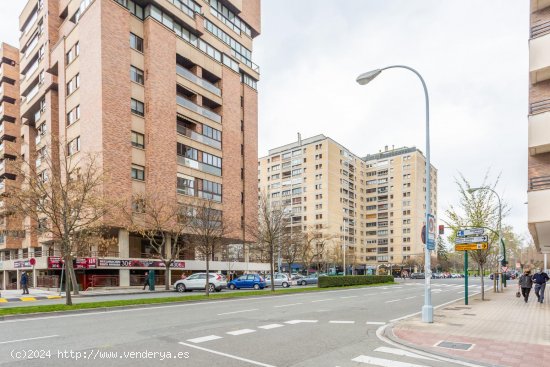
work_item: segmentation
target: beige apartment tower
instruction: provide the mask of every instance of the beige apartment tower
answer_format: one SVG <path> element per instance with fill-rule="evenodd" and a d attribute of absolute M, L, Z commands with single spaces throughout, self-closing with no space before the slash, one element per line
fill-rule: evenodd
<path fill-rule="evenodd" d="M 550 55 L 548 51 L 550 46 L 550 0 L 531 0 L 531 4 L 529 52 L 529 96 L 528 131 L 528 220 L 529 230 L 533 238 L 538 251 L 544 253 L 550 253 Z"/>
<path fill-rule="evenodd" d="M 378 153 L 360 157 L 332 139 L 322 134 L 269 150 L 268 156 L 259 159 L 258 176 L 260 193 L 267 195 L 272 204 L 287 207 L 292 214 L 290 226 L 296 231 L 321 231 L 329 239 L 329 245 L 319 261 L 325 267 L 321 270 L 336 269 L 342 272 L 343 262 L 343 249 L 346 249 L 346 267 L 348 273 L 362 274 L 369 273 L 390 273 L 398 274 L 404 269 L 408 270 L 414 259 L 418 267 L 424 255 L 420 232 L 425 221 L 425 156 L 415 147 L 386 148 Z M 432 167 L 432 214 L 437 217 L 437 170 Z"/>
<path fill-rule="evenodd" d="M 5 60 L 21 59 L 16 77 L 7 78 L 14 67 L 2 62 L 3 76 L 13 83 L 4 83 L 6 92 L 19 87 L 20 109 L 15 101 L 11 124 L 17 128 L 20 117 L 22 128 L 13 134 L 22 147 L 15 147 L 25 160 L 41 168 L 44 155 L 58 156 L 51 138 L 65 142 L 69 154 L 100 153 L 101 165 L 111 178 L 103 188 L 108 197 L 129 197 L 134 193 L 153 192 L 183 204 L 199 199 L 212 199 L 230 230 L 227 238 L 239 246 L 252 239 L 245 236 L 245 225 L 257 220 L 257 188 L 256 183 L 258 94 L 259 67 L 252 61 L 253 40 L 260 34 L 260 0 L 29 0 L 20 16 L 20 54 L 4 49 Z M 122 286 L 134 284 L 132 275 L 141 275 L 149 268 L 162 269 L 146 261 L 150 254 L 146 241 L 120 227 L 120 223 L 113 221 L 106 223 L 119 244 L 108 253 L 99 254 L 92 248 L 89 255 L 96 265 L 80 271 L 80 281 L 84 288 L 90 286 L 89 275 L 105 276 Z M 13 245 L 0 247 L 0 253 L 8 283 L 12 283 L 19 271 L 29 266 L 28 258 L 36 257 L 38 275 L 55 275 L 56 247 L 30 229 L 33 225 L 27 220 L 22 224 L 26 235 Z M 201 270 L 203 265 L 188 254 L 178 269 Z M 212 270 L 223 270 L 222 261 L 218 262 Z"/>

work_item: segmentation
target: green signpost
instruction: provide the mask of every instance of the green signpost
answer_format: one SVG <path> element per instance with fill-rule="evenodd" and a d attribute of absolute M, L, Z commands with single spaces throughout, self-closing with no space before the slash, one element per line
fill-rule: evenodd
<path fill-rule="evenodd" d="M 464 251 L 464 268 L 465 290 L 465 300 L 464 298 L 465 305 L 468 305 L 468 257 L 468 250 L 488 250 L 488 236 L 485 235 L 485 228 L 467 228 L 458 231 L 456 236 L 455 243 L 455 251 Z"/>
<path fill-rule="evenodd" d="M 469 277 L 468 270 L 468 251 L 464 251 L 464 260 L 465 286 L 465 297 L 464 302 L 465 300 L 465 305 L 468 305 L 468 275 Z"/>

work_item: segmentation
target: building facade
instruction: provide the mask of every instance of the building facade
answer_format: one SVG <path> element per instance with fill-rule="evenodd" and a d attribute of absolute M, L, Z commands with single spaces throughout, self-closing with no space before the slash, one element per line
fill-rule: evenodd
<path fill-rule="evenodd" d="M 321 232 L 327 240 L 328 245 L 319 262 L 324 264 L 325 268 L 342 271 L 345 251 L 347 273 L 397 273 L 410 264 L 409 259 L 420 261 L 424 253 L 421 237 L 421 230 L 425 220 L 425 157 L 417 148 L 390 149 L 361 158 L 329 137 L 319 135 L 269 150 L 268 156 L 259 159 L 258 173 L 259 191 L 261 195 L 266 195 L 273 205 L 280 205 L 292 213 L 290 226 L 294 231 Z M 437 215 L 437 170 L 432 167 L 432 214 Z"/>
<path fill-rule="evenodd" d="M 21 141 L 20 156 L 40 169 L 46 156 L 60 157 L 54 141 L 62 141 L 70 155 L 99 154 L 101 167 L 111 177 L 102 188 L 107 197 L 123 198 L 138 193 L 152 193 L 183 204 L 202 199 L 212 200 L 230 231 L 227 239 L 239 245 L 251 240 L 245 233 L 246 225 L 257 220 L 256 168 L 257 154 L 257 118 L 258 108 L 256 84 L 259 79 L 259 68 L 252 60 L 253 39 L 260 34 L 260 0 L 29 0 L 20 17 L 20 115 L 22 128 L 16 135 Z M 151 260 L 147 242 L 126 230 L 115 220 L 107 219 L 105 223 L 118 242 L 106 252 L 91 247 L 88 257 L 82 261 L 80 282 L 86 287 L 90 285 L 89 276 L 104 277 L 122 286 L 130 285 L 148 268 L 161 268 Z M 7 285 L 13 283 L 20 273 L 15 270 L 29 267 L 29 258 L 35 258 L 38 276 L 58 274 L 58 254 L 53 243 L 31 229 L 37 227 L 26 218 L 21 226 L 27 231 L 19 246 L 0 251 Z M 176 268 L 189 269 L 185 265 L 197 260 L 190 254 Z M 49 175 L 46 167 L 39 174 Z M 203 266 L 197 263 L 194 270 Z"/>
<path fill-rule="evenodd" d="M 531 0 L 529 55 L 529 100 L 528 123 L 528 226 L 536 247 L 541 252 L 550 254 L 550 130 L 549 126 L 550 120 L 550 55 L 547 50 L 550 45 L 550 0 Z"/>

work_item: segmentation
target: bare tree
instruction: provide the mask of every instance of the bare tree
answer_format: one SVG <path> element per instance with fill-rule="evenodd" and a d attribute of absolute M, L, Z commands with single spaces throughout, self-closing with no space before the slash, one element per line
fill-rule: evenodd
<path fill-rule="evenodd" d="M 174 261 L 180 258 L 187 245 L 187 235 L 189 224 L 189 219 L 186 215 L 182 215 L 182 209 L 180 204 L 176 201 L 167 198 L 155 193 L 139 193 L 132 197 L 131 211 L 127 211 L 128 205 L 123 205 L 123 211 L 128 223 L 127 229 L 131 232 L 136 233 L 147 240 L 151 249 L 153 250 L 153 256 L 161 261 L 165 268 L 165 290 L 170 290 L 170 269 Z"/>
<path fill-rule="evenodd" d="M 477 250 L 469 251 L 469 254 L 474 262 L 478 265 L 481 276 L 481 288 L 482 300 L 484 300 L 484 271 L 488 263 L 495 254 L 495 246 L 498 252 L 498 234 L 495 229 L 498 227 L 499 215 L 499 209 L 497 199 L 489 190 L 480 190 L 470 193 L 472 186 L 462 174 L 456 181 L 459 197 L 459 203 L 456 207 L 452 205 L 446 210 L 447 220 L 444 222 L 453 230 L 452 235 L 448 237 L 452 244 L 456 237 L 457 231 L 466 227 L 481 227 L 490 229 L 489 238 L 489 246 L 487 250 Z M 498 183 L 498 177 L 493 184 L 488 182 L 488 175 L 486 175 L 481 187 L 489 187 L 494 189 Z M 503 217 L 507 212 L 505 203 L 502 212 Z"/>
<path fill-rule="evenodd" d="M 334 237 L 327 234 L 321 229 L 310 226 L 304 234 L 301 260 L 306 268 L 309 270 L 313 264 L 316 264 L 318 272 L 320 271 L 321 263 L 322 261 L 326 261 L 327 247 L 327 242 Z"/>
<path fill-rule="evenodd" d="M 9 212 L 22 217 L 29 217 L 34 224 L 29 228 L 32 233 L 37 233 L 59 248 L 65 265 L 66 305 L 72 305 L 71 289 L 78 291 L 72 262 L 81 252 L 88 238 L 97 236 L 101 231 L 102 219 L 109 211 L 112 206 L 104 197 L 101 189 L 106 177 L 99 161 L 98 155 L 81 152 L 70 154 L 70 149 L 67 145 L 52 140 L 52 149 L 55 153 L 42 153 L 40 166 L 20 159 L 8 162 L 21 180 L 21 186 L 13 190 L 6 199 Z"/>
<path fill-rule="evenodd" d="M 206 278 L 205 287 L 206 295 L 209 296 L 210 292 L 216 290 L 210 282 L 210 261 L 213 260 L 215 254 L 219 252 L 224 244 L 224 236 L 226 232 L 226 227 L 223 220 L 222 211 L 215 208 L 215 202 L 211 200 L 196 200 L 193 205 L 185 207 L 185 214 L 189 221 L 189 231 L 191 234 L 191 241 L 196 251 L 205 259 L 206 265 Z"/>
<path fill-rule="evenodd" d="M 284 240 L 285 234 L 285 228 L 288 223 L 289 213 L 279 206 L 272 206 L 265 192 L 259 197 L 258 208 L 259 216 L 257 226 L 249 226 L 247 230 L 256 242 L 255 247 L 258 252 L 264 253 L 269 260 L 270 264 L 271 284 L 271 290 L 275 291 L 274 277 L 275 273 L 274 269 L 275 255 L 277 254 L 279 245 Z"/>
<path fill-rule="evenodd" d="M 282 244 L 281 248 L 282 256 L 284 260 L 288 265 L 290 275 L 292 272 L 292 265 L 296 263 L 301 259 L 305 245 L 306 239 L 305 234 L 301 230 L 299 231 L 294 230 L 293 232 L 286 231 Z"/>

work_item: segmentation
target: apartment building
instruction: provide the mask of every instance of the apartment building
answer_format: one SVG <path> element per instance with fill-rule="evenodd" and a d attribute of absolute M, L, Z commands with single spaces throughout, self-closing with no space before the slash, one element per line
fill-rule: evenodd
<path fill-rule="evenodd" d="M 423 154 L 416 148 L 387 149 L 376 154 L 360 157 L 332 139 L 322 134 L 269 150 L 268 155 L 259 159 L 258 168 L 259 193 L 267 196 L 273 206 L 282 205 L 291 214 L 290 227 L 294 231 L 310 231 L 323 233 L 328 240 L 326 250 L 319 261 L 327 269 L 343 270 L 344 248 L 347 272 L 355 274 L 400 272 L 407 259 L 423 257 L 423 246 L 420 233 L 424 222 L 425 162 Z M 432 167 L 432 213 L 436 214 L 437 170 Z"/>
<path fill-rule="evenodd" d="M 531 5 L 529 51 L 529 102 L 528 125 L 528 227 L 538 251 L 544 253 L 550 253 L 550 127 L 550 55 L 547 50 L 550 45 L 550 0 L 531 0 Z"/>
<path fill-rule="evenodd" d="M 59 157 L 59 148 L 51 141 L 62 141 L 70 155 L 99 153 L 101 166 L 110 176 L 102 189 L 107 197 L 124 198 L 136 193 L 151 192 L 184 205 L 202 199 L 212 199 L 231 232 L 227 234 L 228 240 L 236 246 L 251 240 L 245 233 L 246 224 L 257 220 L 256 164 L 257 160 L 257 87 L 259 68 L 252 60 L 253 39 L 260 34 L 260 0 L 29 0 L 20 16 L 20 80 L 20 115 L 22 127 L 15 136 L 23 142 L 19 152 L 23 158 L 40 169 L 45 156 Z M 85 288 L 101 277 L 121 286 L 134 285 L 147 269 L 154 269 L 162 277 L 162 264 L 152 260 L 147 241 L 127 231 L 115 219 L 106 219 L 105 224 L 119 243 L 105 252 L 92 247 L 85 259 L 77 259 L 80 283 Z M 26 232 L 19 247 L 0 252 L 8 285 L 19 277 L 18 269 L 30 268 L 29 258 L 36 258 L 35 275 L 54 275 L 59 273 L 59 253 L 45 234 L 38 235 L 27 217 L 22 225 Z M 194 258 L 194 253 L 186 253 L 186 257 L 173 265 L 179 270 L 201 270 L 205 263 Z M 260 270 L 265 264 L 246 264 L 232 263 L 233 270 Z M 227 263 L 216 257 L 212 270 L 227 270 Z M 45 166 L 41 173 L 47 180 L 48 174 Z"/>

